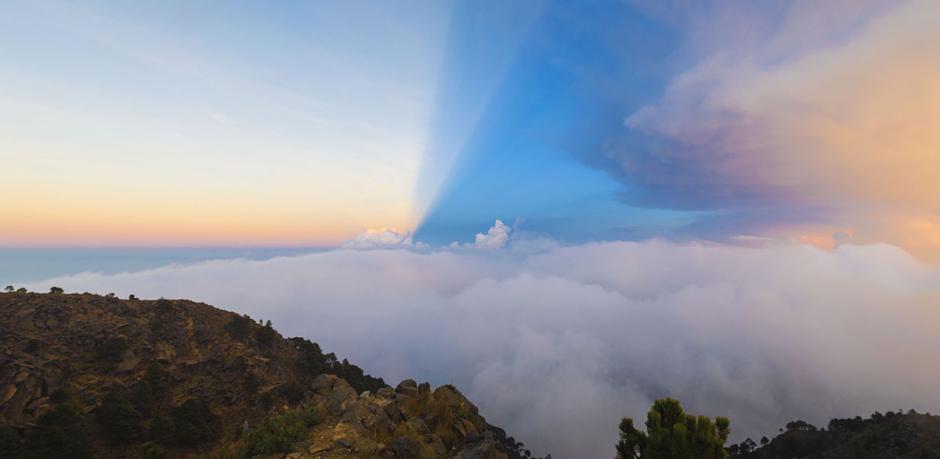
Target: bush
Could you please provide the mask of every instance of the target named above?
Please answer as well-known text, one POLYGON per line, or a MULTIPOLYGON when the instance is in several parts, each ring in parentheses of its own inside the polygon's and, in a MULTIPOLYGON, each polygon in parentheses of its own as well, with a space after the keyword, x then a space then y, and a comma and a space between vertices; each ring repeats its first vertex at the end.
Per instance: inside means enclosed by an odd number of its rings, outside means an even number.
POLYGON ((290 451, 291 445, 301 439, 308 429, 317 423, 317 416, 311 409, 302 407, 273 415, 248 432, 246 438, 250 456, 290 451))
POLYGON ((125 445, 134 443, 143 437, 142 416, 123 395, 117 392, 110 392, 104 398, 101 404, 95 411, 95 421, 101 428, 103 434, 109 442, 115 445, 125 445))
POLYGON ((96 354, 97 358, 109 364, 114 365, 120 362, 128 347, 126 340, 122 337, 112 337, 99 344, 96 349, 96 354))
POLYGON ((218 416, 212 413, 210 407, 205 402, 195 399, 190 399, 178 407, 174 408, 168 417, 164 416, 153 419, 152 428, 155 437, 162 442, 176 446, 191 447, 211 442, 219 437, 221 430, 221 422, 218 416))
POLYGON ((17 430, 9 426, 0 426, 0 457, 16 457, 18 452, 22 449, 22 440, 17 430))
POLYGON ((154 392, 149 382, 145 379, 139 381, 132 387, 131 391, 130 400, 136 410, 143 415, 148 417, 153 414, 155 403, 154 392))
POLYGON ((66 403, 41 416, 38 422, 37 428, 28 435, 26 451, 28 452, 22 456, 84 458, 91 457, 90 432, 87 423, 81 414, 80 410, 70 403, 66 403))
POLYGON ((245 341, 250 336, 251 328, 253 325, 253 321, 247 316, 238 316, 236 315, 229 323, 226 328, 232 338, 241 341, 245 341))
POLYGON ((312 376, 324 373, 334 374, 344 379, 358 392, 367 391, 375 391, 387 385, 382 378, 376 378, 364 373, 360 367, 349 363, 346 359, 340 362, 334 353, 324 354, 318 344, 303 338, 296 337, 288 339, 299 353, 298 362, 301 367, 312 376))
POLYGON ((260 382, 258 378, 255 374, 251 372, 247 372, 244 378, 244 387, 247 392, 252 396, 256 394, 260 386, 260 382))
POLYGON ((262 327, 257 328, 254 333, 256 341, 263 347, 268 348, 273 344, 277 336, 277 332, 272 328, 269 321, 269 323, 262 327))
POLYGON ((278 387, 278 393, 291 404, 296 404, 303 400, 305 391, 305 386, 295 381, 290 381, 278 387))
POLYGON ((142 457, 145 459, 165 459, 167 455, 166 449, 159 445, 152 442, 148 442, 143 445, 142 450, 142 457))
POLYGON ((274 401, 272 396, 270 392, 266 392, 261 395, 259 399, 263 409, 266 411, 271 409, 274 405, 274 401))

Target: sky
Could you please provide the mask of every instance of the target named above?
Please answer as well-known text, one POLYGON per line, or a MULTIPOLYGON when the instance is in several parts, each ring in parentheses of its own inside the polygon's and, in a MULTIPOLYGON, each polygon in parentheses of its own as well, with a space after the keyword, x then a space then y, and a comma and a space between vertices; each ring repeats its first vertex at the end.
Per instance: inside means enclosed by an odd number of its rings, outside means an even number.
POLYGON ((929 0, 605 1, 193 2, 10 1, 0 6, 0 280, 43 292, 55 284, 67 291, 193 299, 272 321, 283 334, 309 337, 388 381, 413 378, 459 385, 492 423, 505 427, 537 453, 562 457, 610 457, 620 416, 642 417, 655 398, 675 396, 693 413, 730 416, 734 441, 774 434, 785 422, 800 418, 824 425, 829 418, 909 408, 940 413, 935 355, 940 315, 940 2, 929 0))
POLYGON ((336 246, 368 229, 393 228, 434 244, 447 244, 502 219, 568 242, 665 238, 677 240, 796 239, 829 248, 846 237, 862 243, 888 242, 931 261, 940 258, 940 137, 934 123, 940 113, 940 50, 936 48, 938 8, 932 1, 865 1, 593 2, 584 6, 558 2, 342 2, 223 3, 5 2, 0 8, 0 157, 7 169, 0 187, 0 245, 5 247, 336 246))

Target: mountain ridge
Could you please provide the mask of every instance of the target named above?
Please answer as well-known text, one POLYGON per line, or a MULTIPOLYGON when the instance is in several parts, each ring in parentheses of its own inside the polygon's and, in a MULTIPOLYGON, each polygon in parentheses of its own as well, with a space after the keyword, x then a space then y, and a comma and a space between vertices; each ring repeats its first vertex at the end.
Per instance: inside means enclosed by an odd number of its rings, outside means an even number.
POLYGON ((406 379, 394 389, 356 366, 320 349, 318 344, 303 338, 284 338, 268 323, 193 301, 120 299, 112 295, 68 294, 57 290, 48 294, 21 292, 0 295, 0 457, 42 457, 67 452, 70 457, 305 457, 417 457, 520 458, 529 455, 524 446, 479 415, 478 410, 455 386, 447 385, 432 390, 429 384, 406 379))

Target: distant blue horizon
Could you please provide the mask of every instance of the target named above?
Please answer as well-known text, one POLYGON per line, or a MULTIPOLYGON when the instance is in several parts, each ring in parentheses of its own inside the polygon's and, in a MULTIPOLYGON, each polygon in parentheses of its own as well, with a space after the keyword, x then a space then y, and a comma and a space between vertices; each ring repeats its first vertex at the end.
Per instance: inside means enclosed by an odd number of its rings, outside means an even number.
POLYGON ((78 247, 34 247, 30 248, 0 248, 0 287, 22 283, 30 283, 58 277, 88 272, 107 274, 142 271, 177 264, 193 264, 213 260, 245 259, 259 261, 285 256, 294 256, 328 250, 332 247, 104 247, 100 248, 78 247))

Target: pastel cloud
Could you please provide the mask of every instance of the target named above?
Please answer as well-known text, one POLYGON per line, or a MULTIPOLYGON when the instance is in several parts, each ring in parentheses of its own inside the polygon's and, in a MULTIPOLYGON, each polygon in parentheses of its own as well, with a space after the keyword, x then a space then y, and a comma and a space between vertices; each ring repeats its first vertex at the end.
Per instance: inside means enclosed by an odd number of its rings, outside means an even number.
POLYGON ((353 239, 342 244, 342 247, 346 249, 358 249, 395 248, 424 247, 422 243, 415 243, 410 232, 400 232, 394 229, 384 228, 382 229, 370 229, 360 233, 353 239))
POLYGON ((555 457, 610 457, 620 415, 642 417, 651 400, 668 395, 678 397, 694 412, 730 415, 735 439, 772 433, 785 422, 797 418, 824 424, 828 418, 904 408, 940 412, 940 373, 934 352, 940 345, 940 273, 893 246, 841 244, 831 252, 793 243, 747 247, 655 242, 613 242, 549 248, 528 256, 512 250, 488 251, 340 250, 260 261, 218 261, 114 275, 82 274, 39 282, 27 287, 43 291, 53 284, 74 291, 190 298, 271 320, 285 334, 307 336, 392 382, 407 377, 459 385, 480 407, 490 421, 507 428, 540 455, 550 451, 555 457))
POLYGON ((935 125, 940 116, 940 46, 940 3, 915 0, 885 4, 796 3, 784 8, 777 23, 747 11, 721 16, 721 8, 704 13, 705 18, 720 16, 710 32, 705 21, 679 24, 708 45, 697 44, 698 63, 672 81, 661 100, 626 116, 625 125, 634 132, 649 136, 642 150, 615 145, 604 153, 617 165, 619 171, 641 190, 631 198, 643 204, 729 211, 773 210, 758 219, 779 231, 795 235, 851 228, 860 241, 890 241, 927 258, 940 258, 940 155, 940 132, 935 125))

